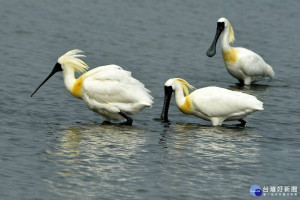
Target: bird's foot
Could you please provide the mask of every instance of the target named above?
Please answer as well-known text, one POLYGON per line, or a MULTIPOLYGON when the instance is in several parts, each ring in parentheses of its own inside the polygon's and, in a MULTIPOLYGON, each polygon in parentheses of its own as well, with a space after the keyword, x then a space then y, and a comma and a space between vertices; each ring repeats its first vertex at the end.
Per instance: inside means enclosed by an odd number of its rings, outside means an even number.
POLYGON ((236 125, 240 127, 245 127, 245 126, 247 122, 245 120, 241 119, 237 121, 242 122, 239 124, 236 125))
POLYGON ((120 124, 124 125, 131 126, 133 121, 130 117, 129 119, 128 119, 124 122, 120 124))
POLYGON ((111 125, 113 124, 109 121, 104 121, 103 120, 102 125, 111 125))

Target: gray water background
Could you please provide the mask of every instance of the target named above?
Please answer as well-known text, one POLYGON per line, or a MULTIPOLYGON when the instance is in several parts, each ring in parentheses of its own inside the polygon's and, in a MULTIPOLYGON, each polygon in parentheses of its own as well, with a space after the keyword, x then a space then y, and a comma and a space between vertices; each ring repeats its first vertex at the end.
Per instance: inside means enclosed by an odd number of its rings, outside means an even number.
POLYGON ((0 53, 1 57, 0 92, 0 199, 253 199, 249 192, 250 185, 257 184, 261 186, 279 185, 300 186, 300 150, 299 65, 300 1, 292 0, 287 1, 271 0, 240 1, 154 0, 149 1, 119 0, 110 1, 52 0, 5 1, 0 0, 0 53), (134 122, 132 127, 101 125, 101 117, 87 109, 83 102, 75 98, 65 89, 61 74, 56 74, 30 99, 30 94, 51 71, 59 56, 74 48, 85 50, 87 64, 92 68, 113 63, 121 66, 146 85, 152 92, 155 102, 152 108, 144 110, 133 118, 134 122), (246 118, 248 123, 246 128, 235 128, 230 121, 221 127, 211 127, 209 122, 180 113, 172 100, 169 115, 171 123, 165 124, 154 119, 160 116, 163 100, 163 87, 166 80, 174 77, 184 78, 197 88, 214 85, 251 94, 263 101, 265 110, 253 114, 246 118), (213 39, 219 17, 225 17, 230 20, 235 32, 236 40, 233 45, 248 48, 258 53, 275 69, 277 79, 273 82, 263 81, 254 86, 241 88, 236 85, 237 81, 228 74, 223 64, 219 44, 215 58, 208 58, 205 54, 213 39))

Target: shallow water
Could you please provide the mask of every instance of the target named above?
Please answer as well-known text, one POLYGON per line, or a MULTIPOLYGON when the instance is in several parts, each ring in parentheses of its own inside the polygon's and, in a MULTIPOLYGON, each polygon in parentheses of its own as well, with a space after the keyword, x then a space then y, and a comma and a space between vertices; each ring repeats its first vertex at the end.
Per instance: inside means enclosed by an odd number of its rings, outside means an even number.
POLYGON ((1 46, 0 103, 1 112, 0 155, 0 199, 253 199, 249 192, 250 186, 256 184, 263 186, 280 185, 299 186, 300 143, 299 68, 299 1, 195 1, 81 1, 12 1, 0 1, 1 46), (72 97, 64 87, 61 74, 54 75, 31 99, 30 95, 52 69, 58 57, 67 51, 76 48, 83 49, 87 56, 85 60, 90 67, 114 63, 132 72, 133 76, 143 82, 155 98, 154 106, 133 117, 134 123, 132 127, 101 125, 101 117, 87 109, 83 102, 72 97), (184 78, 196 87, 214 85, 251 94, 263 101, 265 110, 253 114, 246 118, 247 128, 237 128, 232 121, 221 127, 211 127, 209 122, 179 112, 172 99, 169 113, 170 125, 154 119, 159 118, 163 101, 163 85, 166 80, 174 77, 184 78), (277 79, 273 82, 263 81, 254 86, 241 88, 236 85, 237 81, 226 72, 218 45, 216 57, 208 58, 205 54, 214 37, 217 19, 223 16, 229 19, 235 31, 236 40, 233 45, 246 47, 258 53, 275 69, 277 79))

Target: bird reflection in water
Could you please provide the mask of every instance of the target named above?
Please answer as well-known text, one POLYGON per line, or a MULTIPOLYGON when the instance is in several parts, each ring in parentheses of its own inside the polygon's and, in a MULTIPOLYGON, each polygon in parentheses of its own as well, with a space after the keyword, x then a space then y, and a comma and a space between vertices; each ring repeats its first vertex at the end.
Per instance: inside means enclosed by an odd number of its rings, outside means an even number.
POLYGON ((115 148, 134 149, 136 145, 140 144, 144 142, 144 137, 139 136, 145 131, 134 127, 119 126, 107 125, 98 126, 100 125, 87 125, 85 126, 72 127, 63 131, 61 139, 60 148, 61 151, 56 153, 59 155, 76 158, 77 157, 83 156, 88 153, 90 156, 97 155, 105 155, 104 151, 105 152, 111 148, 115 148), (101 148, 101 151, 96 151, 101 148))
POLYGON ((246 92, 244 93, 253 94, 254 96, 255 92, 267 92, 268 90, 271 86, 267 85, 258 84, 254 84, 247 86, 241 86, 238 84, 234 84, 236 85, 230 85, 227 87, 231 90, 236 91, 246 92))
MULTIPOLYGON (((102 183, 101 187, 106 186, 102 184, 108 184, 109 180, 122 181, 131 179, 132 175, 127 172, 132 163, 136 162, 134 158, 141 147, 146 141, 144 131, 135 127, 127 126, 101 125, 102 126, 96 125, 82 125, 75 127, 66 128, 62 132, 58 133, 59 141, 53 148, 54 149, 48 157, 48 161, 52 163, 53 175, 46 178, 45 180, 52 191, 60 196, 74 198, 79 195, 82 196, 86 191, 81 190, 81 188, 89 188, 89 195, 99 193, 99 183, 102 183)), ((107 187, 112 187, 108 185, 107 187)))
POLYGON ((248 128, 242 128, 234 126, 225 126, 215 127, 196 124, 191 124, 177 123, 164 132, 161 136, 160 143, 165 149, 167 148, 169 153, 179 156, 187 156, 187 152, 192 155, 196 155, 200 159, 205 158, 207 162, 214 163, 218 162, 214 159, 225 159, 235 166, 238 167, 240 162, 249 163, 257 163, 259 158, 260 148, 256 141, 261 136, 248 128))

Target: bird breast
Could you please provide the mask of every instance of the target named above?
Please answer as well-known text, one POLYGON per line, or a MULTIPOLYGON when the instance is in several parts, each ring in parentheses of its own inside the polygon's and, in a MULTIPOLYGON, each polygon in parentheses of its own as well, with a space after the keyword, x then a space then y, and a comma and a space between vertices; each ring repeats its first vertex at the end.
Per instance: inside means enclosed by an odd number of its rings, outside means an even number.
POLYGON ((178 106, 179 110, 184 113, 186 114, 190 114, 192 110, 191 105, 190 97, 188 96, 187 96, 184 102, 181 106, 178 106))
POLYGON ((231 47, 231 48, 228 49, 230 50, 226 50, 222 51, 223 58, 225 62, 230 63, 235 63, 237 61, 238 57, 238 50, 234 49, 236 48, 231 47))
POLYGON ((81 77, 77 78, 74 84, 71 92, 75 97, 80 98, 82 97, 82 84, 84 79, 83 76, 79 76, 81 77))

